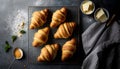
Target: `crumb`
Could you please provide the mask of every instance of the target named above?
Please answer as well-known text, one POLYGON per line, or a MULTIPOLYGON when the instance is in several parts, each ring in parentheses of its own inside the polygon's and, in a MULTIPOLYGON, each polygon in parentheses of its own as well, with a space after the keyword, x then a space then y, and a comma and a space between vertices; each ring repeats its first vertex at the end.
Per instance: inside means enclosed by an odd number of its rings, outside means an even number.
POLYGON ((26 65, 24 65, 24 69, 26 69, 26 65))
POLYGON ((21 34, 20 31, 21 30, 23 29, 25 25, 24 21, 23 21, 18 25, 17 30, 18 28, 17 36, 20 37, 23 35, 21 34))
POLYGON ((18 29, 20 30, 23 29, 25 24, 24 21, 20 23, 17 28, 18 29))
POLYGON ((20 30, 17 34, 18 37, 21 37, 22 35, 20 32, 20 30))
POLYGON ((24 24, 24 20, 20 25, 21 28, 24 28, 25 22, 24 24))

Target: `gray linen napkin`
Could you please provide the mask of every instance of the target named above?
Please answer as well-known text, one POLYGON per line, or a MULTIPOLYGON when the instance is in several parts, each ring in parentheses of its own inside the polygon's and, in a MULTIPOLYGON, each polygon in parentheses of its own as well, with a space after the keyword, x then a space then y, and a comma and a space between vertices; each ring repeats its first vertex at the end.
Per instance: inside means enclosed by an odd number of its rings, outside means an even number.
POLYGON ((94 23, 88 27, 88 29, 82 34, 82 38, 83 48, 85 52, 85 54, 87 54, 86 58, 84 60, 82 65, 82 69, 120 69, 120 54, 119 51, 120 53, 120 24, 117 22, 115 22, 105 30, 101 36, 101 33, 105 26, 105 24, 95 23, 94 23), (116 59, 117 60, 119 61, 115 61, 115 59, 113 58, 117 56, 119 57, 118 59, 116 59), (116 65, 114 64, 113 66, 113 63, 116 63, 116 65), (98 40, 99 35, 100 37, 98 40), (117 54, 117 55, 114 54, 118 53, 117 54), (117 53, 116 51, 117 49, 117 53))

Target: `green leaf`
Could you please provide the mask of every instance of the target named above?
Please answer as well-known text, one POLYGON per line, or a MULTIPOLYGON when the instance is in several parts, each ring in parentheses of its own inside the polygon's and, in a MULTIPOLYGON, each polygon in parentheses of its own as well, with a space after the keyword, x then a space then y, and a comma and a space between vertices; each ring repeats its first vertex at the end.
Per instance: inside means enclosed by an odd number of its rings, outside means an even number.
POLYGON ((8 41, 5 41, 5 44, 8 45, 9 45, 8 41))
POLYGON ((15 36, 14 34, 12 37, 12 42, 15 42, 17 38, 16 34, 15 36))
POLYGON ((25 34, 27 32, 23 30, 20 31, 21 34, 25 34))
POLYGON ((7 40, 5 43, 5 49, 4 47, 5 52, 8 52, 11 47, 8 42, 7 40))

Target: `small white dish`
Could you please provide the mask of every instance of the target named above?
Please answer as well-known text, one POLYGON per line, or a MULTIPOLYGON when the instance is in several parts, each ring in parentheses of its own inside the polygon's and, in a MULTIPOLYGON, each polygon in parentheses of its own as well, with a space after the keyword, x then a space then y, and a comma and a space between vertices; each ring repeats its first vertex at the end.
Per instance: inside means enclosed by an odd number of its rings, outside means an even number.
POLYGON ((109 13, 107 9, 103 8, 99 8, 95 11, 94 16, 95 20, 101 23, 102 23, 106 22, 109 18, 109 13), (97 16, 98 12, 102 9, 103 10, 107 18, 105 18, 102 20, 98 19, 97 16))
POLYGON ((22 59, 23 55, 23 53, 22 49, 17 47, 18 48, 15 48, 13 52, 15 60, 16 59, 22 59), (19 53, 17 53, 21 56, 17 57, 16 54, 19 50, 19 53))
MULTIPOLYGON (((88 0, 85 0, 81 3, 80 8, 83 14, 89 15, 93 13, 95 9, 95 5, 92 1, 88 0), (90 4, 91 8, 87 11, 82 10, 85 9, 83 5, 85 5, 87 3, 88 3, 88 2, 92 4, 91 6, 90 4)), ((86 7, 87 6, 85 6, 85 7, 86 7)))

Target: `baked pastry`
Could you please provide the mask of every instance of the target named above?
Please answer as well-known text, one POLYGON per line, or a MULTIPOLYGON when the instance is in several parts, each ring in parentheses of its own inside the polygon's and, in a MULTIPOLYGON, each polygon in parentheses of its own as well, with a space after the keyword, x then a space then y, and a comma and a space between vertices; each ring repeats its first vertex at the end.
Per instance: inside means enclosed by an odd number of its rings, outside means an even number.
POLYGON ((43 9, 45 10, 37 11, 33 12, 30 25, 29 27, 30 29, 34 29, 39 27, 43 25, 45 22, 46 24, 48 13, 48 9, 43 9))
POLYGON ((63 23, 66 19, 66 17, 67 11, 65 7, 64 7, 60 9, 55 11, 52 16, 52 22, 50 23, 50 27, 53 28, 57 27, 59 24, 63 23))
POLYGON ((52 45, 47 45, 41 49, 41 52, 37 59, 37 61, 41 62, 45 61, 49 61, 47 62, 54 60, 57 54, 58 48, 59 50, 59 45, 57 44, 50 44, 52 45))
POLYGON ((76 50, 76 40, 77 39, 73 38, 72 39, 68 41, 63 45, 62 50, 62 55, 61 60, 63 61, 67 60, 72 57, 76 50))
POLYGON ((58 29, 56 33, 54 34, 54 38, 69 38, 71 36, 76 25, 76 23, 74 22, 66 22, 62 24, 61 24, 58 29))
POLYGON ((40 46, 46 43, 47 42, 50 29, 49 27, 45 27, 45 28, 38 30, 39 31, 34 34, 34 39, 32 43, 33 46, 35 47, 40 46))

